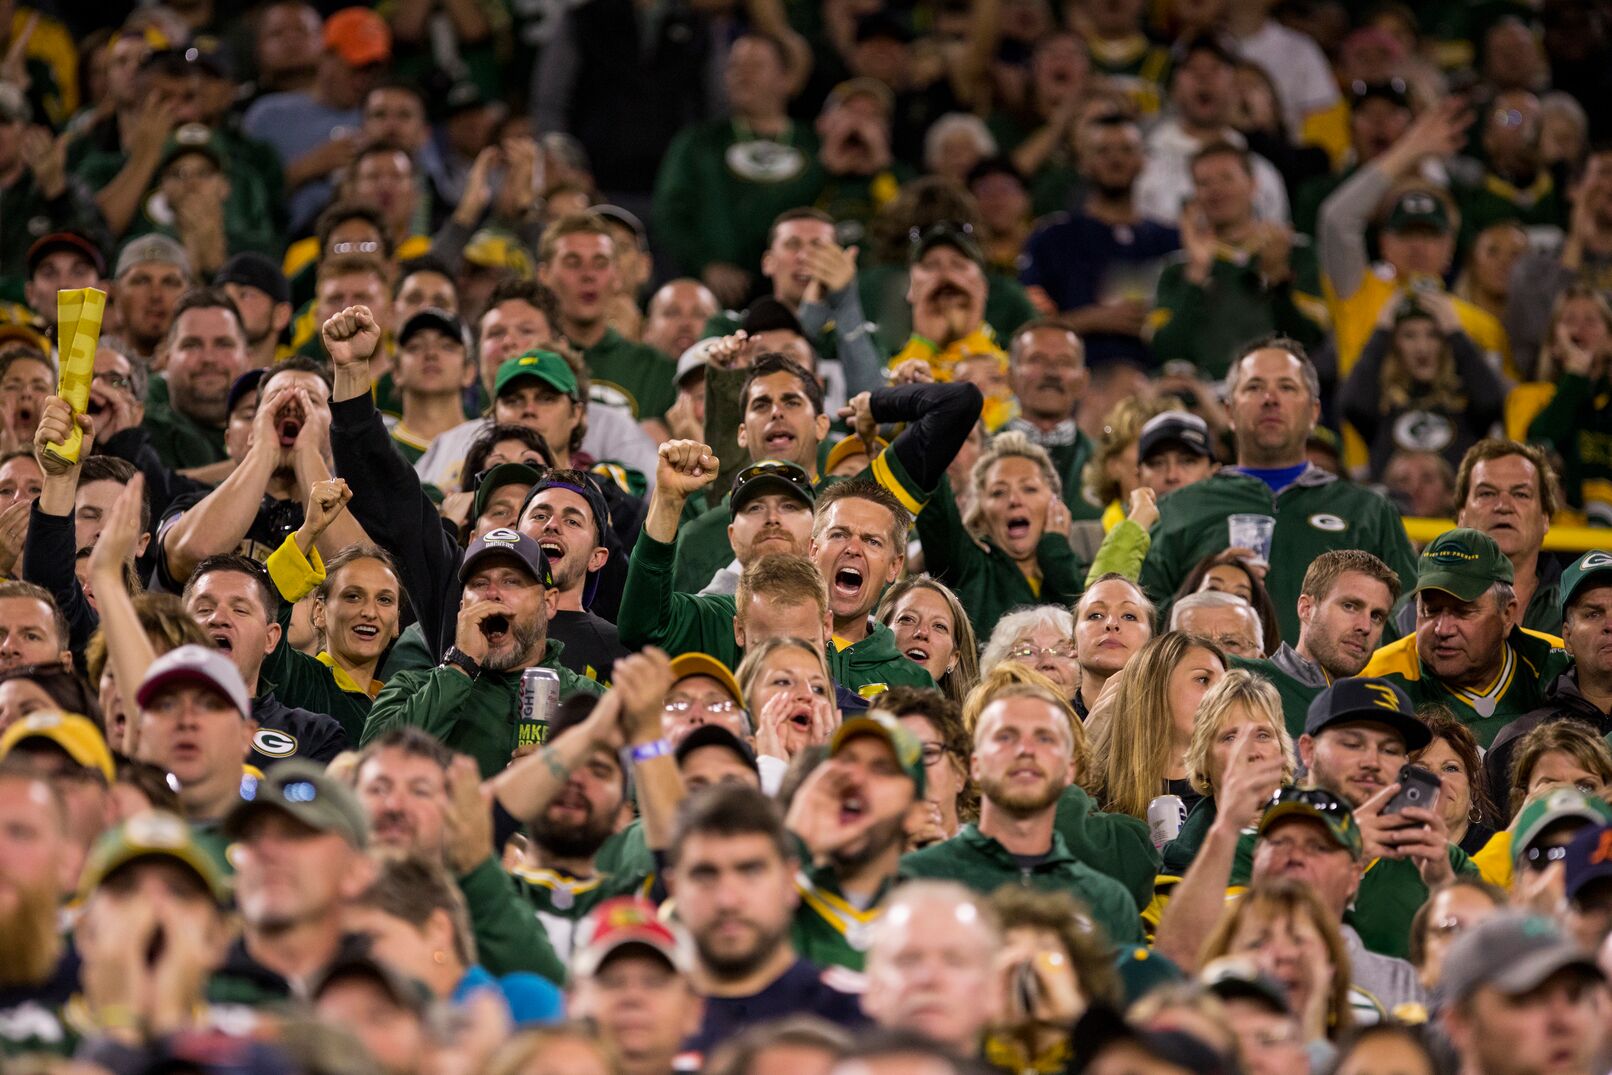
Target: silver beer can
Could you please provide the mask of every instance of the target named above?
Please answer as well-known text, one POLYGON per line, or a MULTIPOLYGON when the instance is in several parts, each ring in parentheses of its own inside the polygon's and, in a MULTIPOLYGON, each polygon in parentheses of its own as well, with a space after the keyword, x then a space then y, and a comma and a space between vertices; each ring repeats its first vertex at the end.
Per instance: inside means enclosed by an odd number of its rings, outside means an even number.
POLYGON ((1151 800, 1147 810, 1147 819, 1152 840, 1157 849, 1179 836, 1187 812, 1181 796, 1166 793, 1151 800))
POLYGON ((560 680, 557 672, 548 668, 534 667, 523 670, 519 684, 516 720, 517 746, 542 745, 547 741, 550 724, 560 704, 560 680))

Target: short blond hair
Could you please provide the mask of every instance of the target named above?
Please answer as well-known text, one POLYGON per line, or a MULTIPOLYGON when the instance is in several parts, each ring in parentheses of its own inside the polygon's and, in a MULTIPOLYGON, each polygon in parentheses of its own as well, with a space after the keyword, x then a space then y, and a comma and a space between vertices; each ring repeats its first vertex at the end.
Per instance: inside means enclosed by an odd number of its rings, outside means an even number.
POLYGON ((1206 796, 1213 796, 1217 790, 1210 778, 1209 765, 1214 745, 1227 716, 1239 705, 1268 722, 1277 740, 1283 760, 1283 784, 1291 783, 1295 771, 1293 742, 1286 728, 1281 698, 1275 687, 1261 676, 1242 668, 1232 668, 1202 697, 1197 711, 1192 735, 1185 759, 1189 779, 1193 788, 1206 796))
POLYGON ((1075 783, 1089 790, 1088 782, 1095 776, 1091 750, 1085 726, 1067 700, 1062 697, 1056 684, 1045 675, 1019 662, 1004 660, 991 669, 969 693, 963 705, 963 723, 971 742, 976 738, 980 719, 985 709, 996 701, 1014 698, 1032 698, 1047 702, 1063 715, 1069 730, 1071 746, 1071 759, 1076 775, 1075 783))
POLYGON ((984 508, 982 491, 990 470, 995 464, 1006 458, 1025 458, 1037 465, 1055 497, 1062 497, 1062 481, 1046 449, 1033 441, 1023 432, 1009 430, 998 434, 988 442, 972 469, 969 482, 974 493, 964 521, 966 528, 977 534, 983 530, 984 508))

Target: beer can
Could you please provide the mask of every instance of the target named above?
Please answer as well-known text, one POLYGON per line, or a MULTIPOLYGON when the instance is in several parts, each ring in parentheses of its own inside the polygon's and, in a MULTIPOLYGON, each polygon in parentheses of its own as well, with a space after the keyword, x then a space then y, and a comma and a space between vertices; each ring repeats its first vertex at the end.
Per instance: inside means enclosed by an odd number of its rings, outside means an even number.
POLYGON ((519 684, 516 720, 517 746, 542 745, 548 739, 549 726, 560 704, 560 683, 558 673, 550 669, 535 667, 523 670, 519 684))
POLYGON ((1184 803, 1180 796, 1172 794, 1165 794, 1152 799, 1148 805, 1147 816, 1151 837, 1156 847, 1160 848, 1178 836, 1184 822, 1186 812, 1184 803))

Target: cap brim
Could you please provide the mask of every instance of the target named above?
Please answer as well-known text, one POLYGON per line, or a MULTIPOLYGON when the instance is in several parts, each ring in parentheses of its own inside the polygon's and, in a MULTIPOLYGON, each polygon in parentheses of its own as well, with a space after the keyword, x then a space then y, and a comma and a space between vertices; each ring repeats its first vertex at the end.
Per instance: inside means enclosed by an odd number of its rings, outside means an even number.
POLYGON ((1533 952, 1509 964, 1506 968, 1484 983, 1507 995, 1514 996, 1530 992, 1561 971, 1570 969, 1577 970, 1597 981, 1605 981, 1605 974, 1592 958, 1572 943, 1565 941, 1533 952))
POLYGON ((592 977, 611 958, 626 948, 633 947, 645 950, 661 958, 677 973, 686 974, 687 970, 674 946, 668 945, 663 937, 648 930, 624 929, 603 943, 589 946, 578 953, 572 966, 573 976, 592 977))
POLYGON ((867 716, 856 716, 843 721, 831 737, 828 754, 831 758, 838 754, 843 745, 855 738, 865 736, 875 736, 888 746, 895 758, 902 773, 917 784, 917 792, 921 797, 923 790, 922 780, 913 778, 902 761, 900 750, 889 728, 879 721, 867 716))
POLYGON ((772 474, 761 474, 744 483, 733 495, 730 502, 732 512, 736 512, 745 504, 756 497, 770 493, 788 493, 809 506, 815 506, 815 500, 801 487, 785 478, 772 474))
POLYGON ((732 671, 716 658, 702 652, 687 652, 674 657, 670 663, 675 683, 690 676, 701 675, 717 680, 739 705, 745 704, 743 691, 732 671))
POLYGON ((1185 450, 1190 453, 1201 458, 1209 458, 1212 454, 1206 445, 1194 443, 1186 438, 1174 435, 1166 435, 1151 441, 1144 450, 1139 450, 1138 459, 1144 461, 1165 448, 1173 447, 1185 450))
POLYGON ((1512 850, 1513 862, 1519 861, 1529 848, 1551 827, 1563 821, 1581 821, 1592 826, 1608 825, 1608 817, 1587 804, 1581 807, 1571 807, 1542 814, 1525 832, 1513 833, 1512 850))
POLYGON ((220 905, 228 901, 229 893, 227 880, 216 864, 206 859, 205 854, 196 848, 159 848, 146 846, 134 847, 126 847, 106 864, 99 877, 81 890, 80 897, 86 897, 114 873, 136 862, 151 859, 166 859, 177 863, 189 870, 220 905))
POLYGON ((512 462, 499 464, 489 470, 477 490, 473 502, 473 509, 477 518, 484 512, 487 502, 497 490, 506 486, 525 484, 529 488, 539 483, 545 475, 529 464, 512 462))
POLYGON ((542 382, 561 394, 573 399, 576 398, 576 387, 557 382, 555 378, 534 368, 528 368, 520 370, 497 383, 495 387, 494 396, 502 395, 504 391, 522 379, 532 379, 542 382))
POLYGON ((1411 592, 1412 596, 1429 590, 1447 593, 1464 602, 1471 602, 1478 599, 1492 588, 1495 580, 1473 577, 1469 575, 1440 571, 1431 571, 1424 577, 1420 577, 1411 592))
MULTIPOLYGON (((230 700, 232 705, 238 705, 238 701, 227 687, 201 669, 193 666, 177 666, 165 670, 141 682, 136 693, 137 704, 144 706, 163 688, 175 683, 200 683, 211 687, 230 700)), ((243 717, 251 714, 243 712, 243 717)))
POLYGON ((1414 752, 1430 744, 1432 736, 1426 725, 1417 718, 1397 711, 1379 707, 1368 707, 1334 713, 1312 730, 1306 729, 1307 734, 1314 735, 1329 728, 1344 724, 1373 723, 1388 727, 1400 733, 1405 741, 1407 751, 1414 752))
POLYGON ((1612 584, 1612 564, 1606 564, 1583 571, 1570 590, 1564 590, 1560 597, 1560 608, 1564 613, 1567 606, 1579 592, 1588 588, 1591 584, 1600 585, 1612 584))
POLYGON ((520 565, 523 570, 530 574, 539 582, 543 582, 542 573, 511 548, 503 547, 489 547, 480 550, 474 554, 466 557, 460 566, 458 579, 465 584, 485 560, 503 558, 520 565))
POLYGON ((737 736, 720 724, 705 724, 691 730, 678 745, 674 755, 680 766, 688 755, 698 750, 713 747, 725 749, 738 758, 749 768, 759 774, 758 763, 753 751, 737 736))
POLYGON ((1357 855, 1356 849, 1340 837, 1330 818, 1309 804, 1301 801, 1288 801, 1267 809, 1257 826, 1256 834, 1262 836, 1277 822, 1288 818, 1297 817, 1313 820, 1321 824, 1331 839, 1342 849, 1357 855))

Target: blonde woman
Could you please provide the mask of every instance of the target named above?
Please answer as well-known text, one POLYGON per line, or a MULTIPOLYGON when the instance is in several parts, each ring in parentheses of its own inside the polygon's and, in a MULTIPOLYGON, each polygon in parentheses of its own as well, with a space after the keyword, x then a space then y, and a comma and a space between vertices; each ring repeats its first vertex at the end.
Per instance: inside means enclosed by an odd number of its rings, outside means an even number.
POLYGON ((898 651, 925 668, 950 699, 960 706, 979 676, 978 646, 971 621, 958 596, 948 587, 925 573, 901 578, 886 591, 874 613, 876 619, 893 630, 898 651))
POLYGON ((840 721, 832 676, 822 649, 800 638, 773 638, 749 649, 736 674, 756 730, 756 751, 758 758, 772 758, 787 763, 808 746, 826 744, 840 721))
POLYGON ((1046 450, 1018 431, 998 434, 983 450, 970 475, 970 509, 966 518, 961 515, 945 482, 918 517, 916 528, 924 549, 924 562, 931 576, 949 586, 969 611, 977 636, 989 636, 999 618, 1011 607, 1045 602, 1069 605, 1079 596, 1084 572, 1069 543, 1071 516, 1061 497, 1061 481, 1046 450))
POLYGON ((1102 518, 1104 532, 1111 530, 1125 517, 1132 494, 1141 484, 1137 456, 1141 430, 1148 420, 1172 407, 1169 402, 1130 397, 1116 404, 1106 416, 1101 438, 1081 473, 1082 488, 1086 498, 1095 504, 1106 505, 1102 518))
MULTIPOLYGON (((1087 730, 1067 701, 1059 701, 1072 729, 1071 782, 1059 797, 1054 826, 1079 860, 1122 883, 1140 908, 1145 907, 1152 898, 1159 859, 1145 823, 1130 815, 1100 812, 1091 793, 1095 773, 1087 730)), ((972 741, 981 712, 999 697, 1012 692, 1032 691, 1063 699, 1060 690, 1048 677, 1021 663, 1007 659, 990 667, 963 706, 963 723, 972 741)))
POLYGON ((1189 782, 1186 760, 1199 704, 1206 692, 1226 674, 1226 658, 1215 645, 1177 632, 1169 632, 1151 640, 1126 664, 1110 697, 1098 703, 1089 721, 1102 808, 1146 820, 1150 803, 1157 797, 1174 794, 1188 811, 1202 797, 1189 782))
MULTIPOLYGON (((1161 849, 1164 874, 1182 876, 1191 863, 1218 814, 1217 795, 1232 759, 1240 755, 1249 762, 1282 759, 1281 778, 1269 790, 1292 781, 1295 769, 1293 744, 1285 725, 1281 697, 1275 687, 1258 675, 1240 668, 1230 670, 1200 701, 1186 755, 1186 768, 1192 788, 1204 797, 1190 811, 1179 835, 1161 849)), ((1242 819, 1252 825, 1258 818, 1242 819)))

